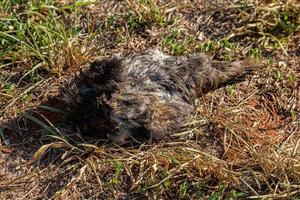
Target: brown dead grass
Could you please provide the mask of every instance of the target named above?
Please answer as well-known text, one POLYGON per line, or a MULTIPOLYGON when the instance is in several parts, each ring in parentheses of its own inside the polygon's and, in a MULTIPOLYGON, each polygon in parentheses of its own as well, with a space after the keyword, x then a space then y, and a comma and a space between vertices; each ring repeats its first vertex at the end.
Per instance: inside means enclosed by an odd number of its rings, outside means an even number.
MULTIPOLYGON (((105 1, 87 6, 81 16, 81 27, 92 26, 103 28, 101 34, 96 37, 91 45, 94 57, 104 57, 116 53, 126 54, 150 48, 158 47, 169 53, 176 54, 180 44, 184 53, 192 53, 202 51, 209 53, 215 58, 229 60, 253 56, 265 63, 269 60, 265 68, 258 72, 250 79, 231 88, 220 89, 200 99, 197 113, 191 123, 187 124, 185 132, 175 134, 172 139, 155 144, 151 143, 144 143, 137 146, 127 147, 105 144, 94 138, 83 138, 63 121, 64 117, 62 113, 50 112, 36 106, 45 105, 64 110, 53 98, 59 95, 61 89, 70 78, 86 61, 78 62, 58 76, 50 73, 35 84, 26 81, 14 91, 13 96, 1 96, 1 128, 4 137, 0 146, 0 199, 165 199, 169 198, 196 199, 290 199, 299 197, 300 193, 300 120, 300 98, 299 7, 299 1, 256 1, 229 3, 199 1, 198 3, 169 1, 151 1, 144 5, 134 0, 125 1, 105 1), (289 33, 278 24, 278 14, 288 12, 299 27, 289 33), (46 124, 46 128, 22 115, 24 111, 46 124), (25 90, 33 96, 30 101, 21 101, 19 97, 25 90), (164 42, 173 30, 178 31, 170 43, 164 42), (137 18, 132 19, 125 17, 128 10, 137 18), (114 15, 117 19, 111 24, 108 15, 114 15), (224 39, 239 46, 233 47, 224 43, 224 39), (57 136, 48 137, 50 129, 55 132, 57 136), (262 53, 254 54, 256 48, 262 53), (213 48, 208 46, 214 42, 213 48)), ((14 70, 3 68, 3 80, 17 74, 14 70)), ((63 1, 57 1, 58 5, 65 5, 63 1)))

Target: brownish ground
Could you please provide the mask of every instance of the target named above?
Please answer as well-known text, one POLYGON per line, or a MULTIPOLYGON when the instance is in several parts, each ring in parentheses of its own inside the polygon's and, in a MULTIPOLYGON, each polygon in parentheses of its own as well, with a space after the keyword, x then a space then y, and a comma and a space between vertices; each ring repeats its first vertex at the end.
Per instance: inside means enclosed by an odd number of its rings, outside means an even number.
MULTIPOLYGON (((38 80, 32 83, 27 77, 10 93, 5 93, 4 86, 7 82, 17 83, 30 67, 27 58, 13 63, 13 67, 1 66, 1 83, 0 104, 1 108, 0 151, 0 199, 187 199, 296 199, 300 197, 300 32, 300 1, 238 1, 234 2, 200 1, 128 1, 103 1, 84 6, 78 10, 77 25, 88 34, 83 34, 76 44, 63 54, 56 54, 56 58, 66 58, 67 67, 51 67, 42 69, 37 73, 38 80), (198 112, 182 133, 174 133, 172 139, 154 144, 145 142, 137 146, 127 147, 105 144, 95 138, 84 138, 65 121, 65 115, 54 108, 64 112, 64 107, 55 99, 73 75, 96 57, 104 57, 116 53, 126 54, 140 51, 149 48, 158 48, 175 55, 204 52, 210 54, 213 58, 223 60, 233 60, 251 57, 265 64, 264 68, 257 72, 245 82, 212 92, 199 100, 198 112), (86 42, 89 31, 101 29, 90 41, 86 42), (30 95, 29 100, 24 100, 24 94, 30 95), (74 50, 85 49, 86 54, 74 50), (47 105, 46 109, 37 106, 47 105)), ((55 6, 61 7, 73 2, 55 1, 55 6)), ((72 14, 67 12, 59 14, 61 18, 72 14)), ((76 23, 66 17, 65 23, 76 23)), ((3 12, 0 16, 4 19, 7 13, 3 12)), ((47 9, 40 11, 42 16, 47 9)))

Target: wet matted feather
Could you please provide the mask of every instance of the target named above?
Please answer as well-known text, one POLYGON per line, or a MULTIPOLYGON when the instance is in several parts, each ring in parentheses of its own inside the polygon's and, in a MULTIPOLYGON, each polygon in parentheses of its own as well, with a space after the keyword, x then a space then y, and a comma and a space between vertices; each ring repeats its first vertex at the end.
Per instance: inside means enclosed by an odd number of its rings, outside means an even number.
POLYGON ((159 140, 179 130, 193 115, 195 108, 195 100, 208 92, 223 86, 244 80, 246 75, 250 73, 259 66, 249 60, 229 62, 225 62, 210 60, 208 56, 202 54, 176 57, 165 54, 158 50, 149 50, 144 52, 121 58, 112 58, 94 61, 86 70, 79 75, 67 89, 63 99, 67 105, 71 114, 73 122, 78 126, 81 132, 93 134, 100 137, 105 135, 113 142, 121 144, 126 143, 130 137, 143 137, 148 136, 155 140, 159 140))

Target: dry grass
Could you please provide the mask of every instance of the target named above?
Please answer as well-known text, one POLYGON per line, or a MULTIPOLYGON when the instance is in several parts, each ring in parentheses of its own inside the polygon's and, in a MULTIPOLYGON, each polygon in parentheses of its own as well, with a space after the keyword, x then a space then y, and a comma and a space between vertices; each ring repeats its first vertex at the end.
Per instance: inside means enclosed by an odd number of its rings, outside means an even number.
POLYGON ((208 199, 297 199, 300 195, 300 51, 300 2, 296 0, 284 1, 267 0, 263 1, 202 1, 198 3, 187 1, 128 0, 124 1, 79 2, 67 1, 30 1, 15 0, 0 2, 0 107, 1 111, 0 144, 0 199, 208 199), (55 99, 72 75, 96 57, 104 57, 116 53, 126 54, 156 47, 175 55, 204 52, 217 59, 230 60, 251 57, 266 64, 265 68, 246 82, 220 89, 200 99, 197 113, 192 121, 186 125, 186 132, 174 133, 172 139, 155 144, 143 143, 136 146, 122 147, 106 144, 96 138, 84 138, 65 122, 63 108, 55 99))

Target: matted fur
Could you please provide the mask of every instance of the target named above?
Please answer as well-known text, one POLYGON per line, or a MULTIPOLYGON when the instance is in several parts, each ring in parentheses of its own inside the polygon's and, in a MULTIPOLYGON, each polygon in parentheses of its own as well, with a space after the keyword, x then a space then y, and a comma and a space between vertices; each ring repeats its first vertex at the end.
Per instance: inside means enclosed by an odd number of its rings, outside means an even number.
POLYGON ((100 136, 107 135, 113 142, 121 144, 126 142, 130 136, 138 137, 148 135, 154 140, 158 140, 180 129, 189 119, 192 115, 195 108, 194 103, 195 99, 213 90, 225 85, 244 80, 245 75, 257 67, 248 60, 241 61, 227 62, 213 61, 203 54, 176 57, 165 54, 157 50, 150 50, 124 58, 111 58, 103 60, 97 60, 91 64, 87 70, 81 73, 70 86, 65 94, 63 99, 68 106, 71 113, 73 122, 77 125, 82 132, 92 133, 100 136))

